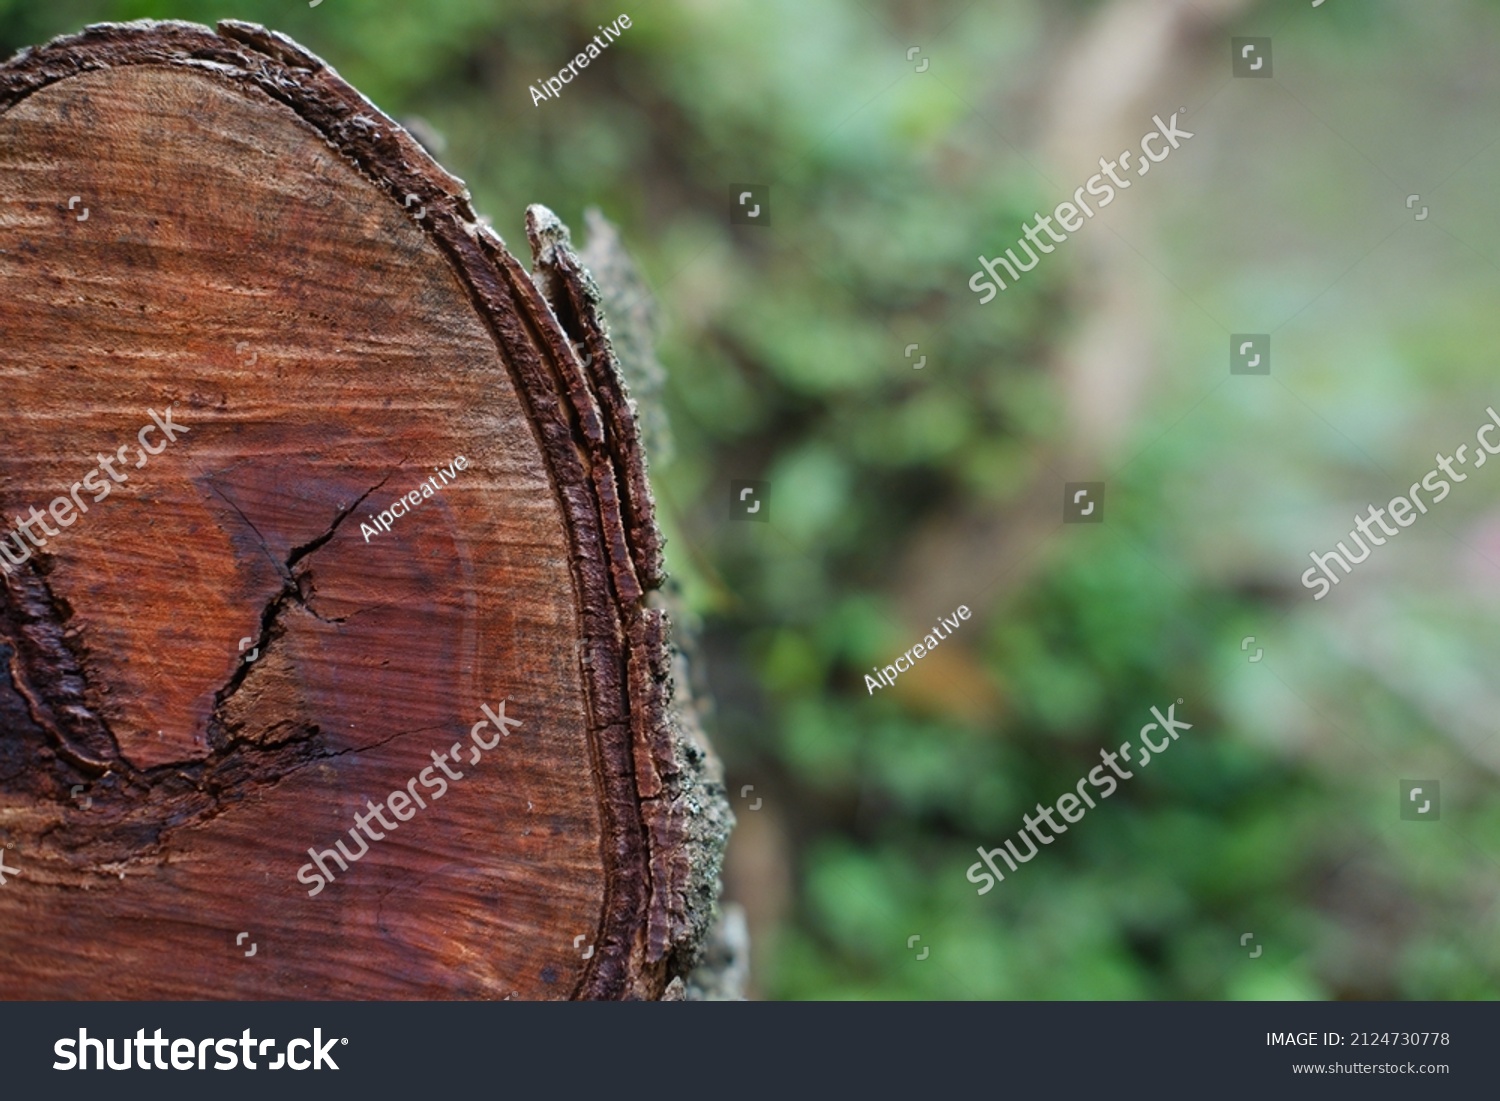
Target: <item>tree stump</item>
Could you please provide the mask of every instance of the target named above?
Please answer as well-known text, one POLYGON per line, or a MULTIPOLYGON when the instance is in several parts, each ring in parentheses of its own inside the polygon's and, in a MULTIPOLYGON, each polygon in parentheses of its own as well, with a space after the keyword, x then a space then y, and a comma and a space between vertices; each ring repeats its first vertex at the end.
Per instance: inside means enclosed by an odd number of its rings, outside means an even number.
POLYGON ((328 67, 285 37, 231 21, 212 29, 181 23, 101 24, 0 65, 0 401, 9 430, 0 463, 0 848, 0 997, 62 999, 658 998, 678 991, 711 918, 728 812, 713 760, 673 700, 661 550, 636 423, 593 286, 556 218, 539 206, 527 211, 535 271, 529 274, 474 214, 465 187, 328 67))

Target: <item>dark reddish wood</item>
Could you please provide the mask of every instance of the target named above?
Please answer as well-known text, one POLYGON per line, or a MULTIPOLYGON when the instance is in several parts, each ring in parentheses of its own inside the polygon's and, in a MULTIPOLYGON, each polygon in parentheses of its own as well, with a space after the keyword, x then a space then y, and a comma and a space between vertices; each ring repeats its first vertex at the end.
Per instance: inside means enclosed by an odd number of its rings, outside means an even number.
POLYGON ((527 220, 538 270, 529 274, 473 213, 464 186, 321 62, 281 35, 232 21, 213 30, 180 23, 101 25, 0 65, 0 395, 8 436, 0 461, 0 527, 53 500, 167 406, 188 431, 3 578, 0 603, 0 845, 14 874, 0 890, 0 996, 12 998, 657 998, 691 963, 708 917, 727 811, 709 765, 673 713, 666 617, 651 594, 663 583, 661 547, 637 431, 593 288, 555 217, 534 207, 527 220), (464 777, 312 898, 297 876, 310 848, 329 849, 366 804, 400 789, 454 741, 465 742, 464 777), (360 523, 461 454, 469 464, 451 485, 366 542, 360 523), (501 701, 522 726, 471 766, 468 729, 501 701), (249 637, 259 657, 247 664, 237 642, 249 637))

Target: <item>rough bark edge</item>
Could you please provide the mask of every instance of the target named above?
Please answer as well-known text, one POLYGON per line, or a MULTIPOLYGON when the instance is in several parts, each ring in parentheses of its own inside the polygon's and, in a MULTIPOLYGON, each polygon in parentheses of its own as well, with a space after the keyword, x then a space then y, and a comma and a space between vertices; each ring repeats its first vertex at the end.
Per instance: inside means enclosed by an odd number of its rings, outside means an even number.
MULTIPOLYGON (((532 278, 570 335, 596 389, 613 451, 593 456, 597 463, 623 466, 629 473, 621 494, 635 512, 627 515, 636 567, 650 579, 650 608, 631 631, 631 698, 655 697, 661 705, 636 713, 631 732, 638 792, 651 841, 653 896, 647 935, 647 961, 671 960, 670 974, 684 977, 698 962, 716 915, 720 868, 732 820, 719 762, 705 739, 690 684, 685 649, 669 642, 670 613, 677 605, 666 585, 659 538, 642 543, 636 532, 655 533, 654 506, 644 465, 631 463, 621 445, 636 440, 635 454, 641 453, 638 414, 629 394, 625 376, 646 377, 654 360, 648 329, 641 324, 627 338, 627 359, 617 355, 604 310, 604 294, 572 245, 568 229, 544 206, 528 208, 527 230, 536 260, 532 278)), ((634 267, 608 222, 591 210, 589 249, 607 270, 616 296, 632 293, 634 267)), ((657 439, 666 441, 664 416, 657 439)))
POLYGON ((572 995, 595 998, 656 998, 689 967, 708 920, 706 911, 689 914, 688 895, 698 895, 706 878, 715 881, 728 807, 721 794, 684 800, 680 776, 702 772, 668 719, 666 619, 644 597, 661 583, 661 546, 634 419, 614 363, 596 353, 603 320, 590 316, 586 368, 550 304, 495 233, 480 225, 462 182, 445 171, 411 137, 320 60, 288 38, 254 24, 223 20, 215 31, 188 22, 144 22, 91 25, 81 33, 22 51, 0 68, 0 113, 55 81, 107 68, 137 64, 192 67, 281 103, 399 207, 414 193, 428 212, 422 226, 451 264, 492 333, 538 439, 569 533, 585 643, 580 669, 589 692, 590 740, 602 793, 607 891, 593 958, 572 995), (689 835, 718 839, 706 845, 690 843, 689 835))
MULTIPOLYGON (((697 622, 669 576, 648 598, 673 627, 665 656, 658 651, 652 673, 660 680, 665 662, 670 732, 636 733, 637 770, 661 779, 661 803, 670 813, 654 815, 653 829, 673 834, 669 841, 686 845, 687 858, 679 876, 664 868, 657 881, 670 883, 678 925, 655 930, 657 944, 671 942, 683 966, 693 966, 685 984, 674 978, 664 999, 743 998, 748 945, 742 918, 734 925, 734 906, 718 912, 719 874, 733 818, 724 786, 722 767, 704 735, 709 697, 698 679, 704 669, 696 647, 697 622), (665 743, 681 768, 658 771, 650 754, 660 754, 665 743)), ((638 430, 650 457, 669 456, 673 442, 660 396, 666 375, 654 352, 654 302, 615 227, 595 208, 586 209, 587 244, 575 253, 567 229, 546 208, 532 207, 527 228, 537 260, 532 278, 554 304, 590 369, 618 376, 618 390, 625 402, 612 410, 620 440, 638 430), (645 413, 629 395, 634 389, 646 395, 645 413)), ((637 493, 649 499, 649 483, 643 476, 637 493)))

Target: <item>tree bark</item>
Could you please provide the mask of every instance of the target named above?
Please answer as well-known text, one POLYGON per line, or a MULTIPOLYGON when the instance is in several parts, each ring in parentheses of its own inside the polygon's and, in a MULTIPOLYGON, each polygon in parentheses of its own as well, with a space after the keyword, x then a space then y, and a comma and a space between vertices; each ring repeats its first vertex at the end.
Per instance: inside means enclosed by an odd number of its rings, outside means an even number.
POLYGON ((249 24, 225 21, 215 31, 183 23, 101 24, 0 65, 0 402, 10 426, 0 468, 6 558, 0 602, 0 964, 0 996, 11 998, 661 998, 693 965, 712 915, 729 813, 715 764, 688 710, 674 703, 661 545, 635 419, 594 287, 555 216, 534 206, 526 219, 537 268, 529 274, 472 211, 467 191, 397 125, 291 40, 249 24))

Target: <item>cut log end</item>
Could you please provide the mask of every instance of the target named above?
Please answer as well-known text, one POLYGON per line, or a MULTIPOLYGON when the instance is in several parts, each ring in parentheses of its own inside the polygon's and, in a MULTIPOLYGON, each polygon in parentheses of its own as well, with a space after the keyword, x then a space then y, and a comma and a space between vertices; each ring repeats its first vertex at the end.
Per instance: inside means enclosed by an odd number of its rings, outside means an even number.
POLYGON ((259 26, 225 22, 215 31, 183 23, 104 25, 23 53, 0 68, 0 382, 11 435, 0 461, 0 572, 0 844, 9 873, 0 891, 0 993, 9 998, 658 998, 692 966, 712 915, 729 814, 717 768, 685 701, 675 703, 660 541, 635 417, 593 285, 556 218, 536 207, 527 216, 536 269, 529 273, 475 216, 463 186, 315 56, 259 26))

